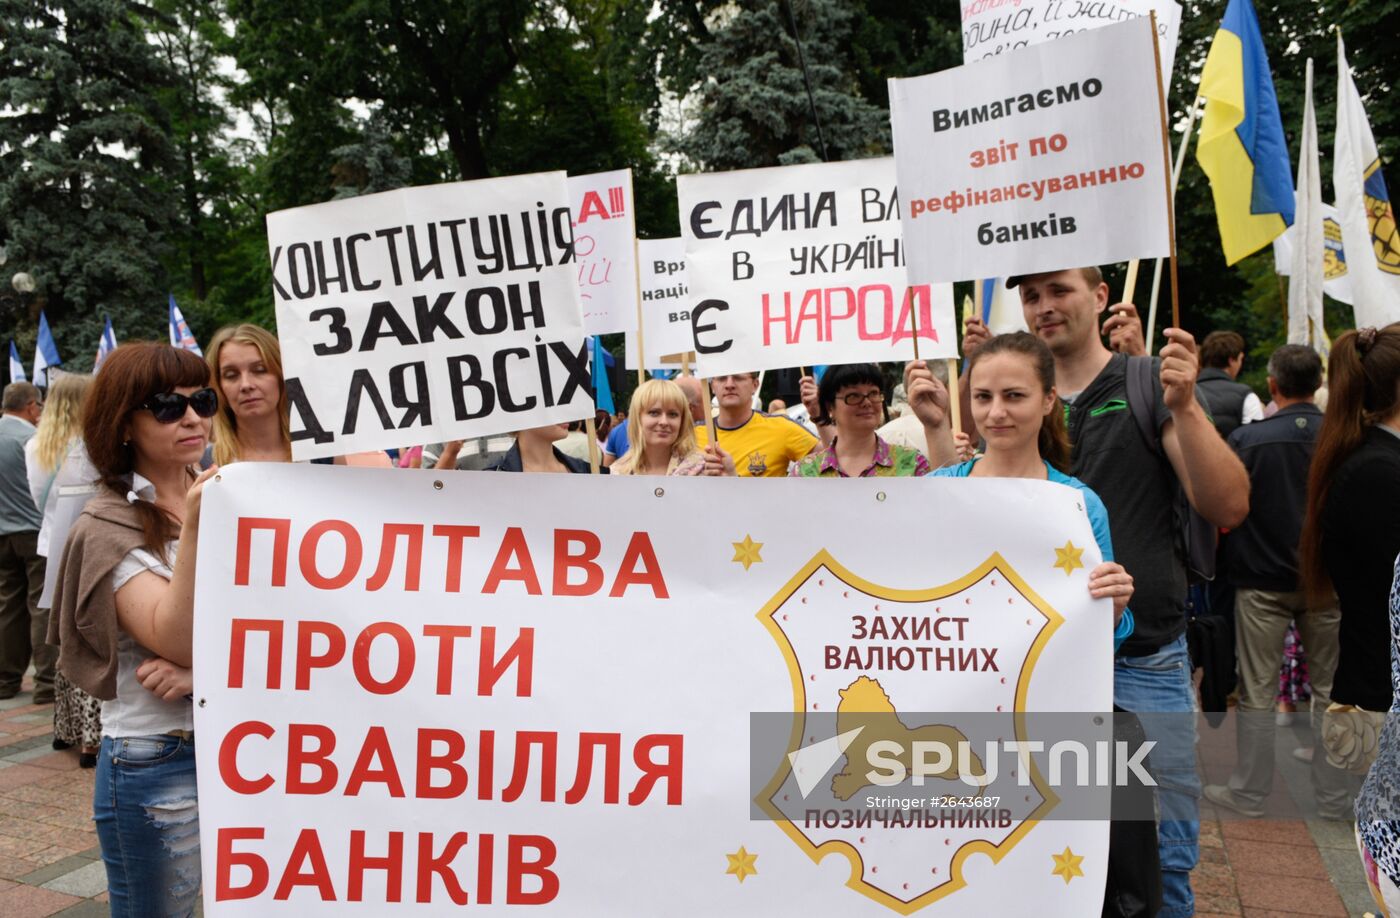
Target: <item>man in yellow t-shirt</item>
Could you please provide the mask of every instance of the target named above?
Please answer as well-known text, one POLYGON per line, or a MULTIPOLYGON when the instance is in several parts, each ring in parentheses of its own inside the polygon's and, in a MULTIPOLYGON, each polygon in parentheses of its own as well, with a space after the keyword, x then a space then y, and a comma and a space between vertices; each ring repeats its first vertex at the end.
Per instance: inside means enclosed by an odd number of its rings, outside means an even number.
MULTIPOLYGON (((789 463, 802 459, 818 445, 819 441, 801 425, 785 416, 764 414, 753 409, 753 399, 758 387, 757 373, 738 373, 711 379, 711 385, 719 405, 716 426, 720 446, 733 457, 737 474, 741 477, 782 477, 787 475, 789 463)), ((703 424, 695 428, 697 445, 702 448, 708 445, 708 432, 703 424)))

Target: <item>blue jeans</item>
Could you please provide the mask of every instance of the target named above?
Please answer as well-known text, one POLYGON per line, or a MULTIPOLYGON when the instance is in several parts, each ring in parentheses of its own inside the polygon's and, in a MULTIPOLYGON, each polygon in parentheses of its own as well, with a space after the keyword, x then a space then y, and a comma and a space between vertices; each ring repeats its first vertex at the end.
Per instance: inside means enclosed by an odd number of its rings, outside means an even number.
POLYGON ((112 918, 179 918, 193 915, 200 888, 200 854, 194 742, 169 735, 136 737, 102 737, 95 777, 94 818, 107 874, 112 918))
POLYGON ((1116 658, 1114 688, 1116 705, 1139 715, 1149 740, 1157 742, 1149 754, 1149 772, 1158 785, 1159 845, 1163 890, 1162 918, 1186 918, 1194 914, 1194 901, 1188 877, 1199 857, 1199 803, 1201 784, 1196 765, 1195 696, 1185 635, 1147 656, 1116 658))

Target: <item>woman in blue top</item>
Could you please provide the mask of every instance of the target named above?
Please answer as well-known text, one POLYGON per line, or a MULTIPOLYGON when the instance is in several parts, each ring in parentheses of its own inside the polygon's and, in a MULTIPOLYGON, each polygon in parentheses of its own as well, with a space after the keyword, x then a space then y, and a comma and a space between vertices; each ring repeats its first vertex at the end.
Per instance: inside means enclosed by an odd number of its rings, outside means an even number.
MULTIPOLYGON (((972 414, 985 443, 984 454, 961 464, 935 470, 932 474, 939 477, 1011 477, 1047 480, 1078 489, 1083 495, 1092 529, 1104 561, 1090 573, 1088 586, 1093 597, 1113 599, 1115 623, 1114 652, 1133 631, 1133 619, 1126 607, 1133 591, 1133 578, 1114 560, 1107 511, 1097 493, 1063 471, 1069 467, 1070 448, 1063 410, 1054 386, 1054 365, 1051 351, 1039 338, 1026 332, 998 335, 977 349, 970 359, 969 381, 972 414)), ((916 367, 910 371, 909 396, 916 413, 925 410, 928 370, 916 367)))

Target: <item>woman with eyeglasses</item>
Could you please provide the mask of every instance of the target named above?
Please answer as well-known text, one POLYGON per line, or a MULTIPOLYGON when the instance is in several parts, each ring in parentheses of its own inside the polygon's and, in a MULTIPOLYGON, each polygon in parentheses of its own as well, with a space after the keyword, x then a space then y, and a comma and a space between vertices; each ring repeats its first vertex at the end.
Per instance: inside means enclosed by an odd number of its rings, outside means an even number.
MULTIPOLYGON (((822 427, 834 427, 835 435, 828 445, 820 446, 792 467, 789 474, 795 477, 915 477, 930 474, 930 463, 919 451, 885 442, 875 431, 885 422, 883 376, 875 364, 834 365, 827 369, 818 385, 817 402, 819 413, 813 420, 822 427)), ((940 438, 929 437, 931 444, 941 447, 935 458, 940 465, 953 459, 952 437, 940 438)), ((942 390, 943 405, 947 404, 947 390, 942 390)))
POLYGON ((59 666, 69 680, 102 701, 102 736, 95 778, 94 819, 107 872, 111 914, 117 918, 192 915, 201 886, 192 702, 192 615, 201 488, 218 467, 197 473, 219 402, 204 361, 192 353, 163 344, 139 343, 120 346, 109 355, 90 389, 83 422, 84 443, 101 486, 69 533, 55 593, 50 641, 59 645, 59 666))

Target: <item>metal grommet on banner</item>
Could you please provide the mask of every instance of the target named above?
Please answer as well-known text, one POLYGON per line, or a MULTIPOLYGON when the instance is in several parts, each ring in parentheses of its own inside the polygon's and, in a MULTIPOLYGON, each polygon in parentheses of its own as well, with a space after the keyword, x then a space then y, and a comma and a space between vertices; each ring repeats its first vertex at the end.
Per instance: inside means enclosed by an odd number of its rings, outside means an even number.
POLYGON ((221 474, 217 474, 213 477, 215 482, 219 482, 223 479, 222 478, 221 474))
POLYGON ((206 706, 207 702, 206 698, 200 698, 198 702, 198 706, 202 708, 206 706))
POLYGON ((886 493, 882 491, 876 493, 876 501, 882 502, 886 500, 886 493))
POLYGON ((439 491, 443 489, 444 485, 441 480, 434 480, 433 485, 434 489, 439 491))
POLYGON ((1094 725, 1099 726, 1103 725, 1104 721, 1104 717, 1095 715, 1093 718, 1094 725))
POLYGON ((654 496, 659 498, 664 497, 665 492, 664 488, 658 487, 654 490, 654 496))

